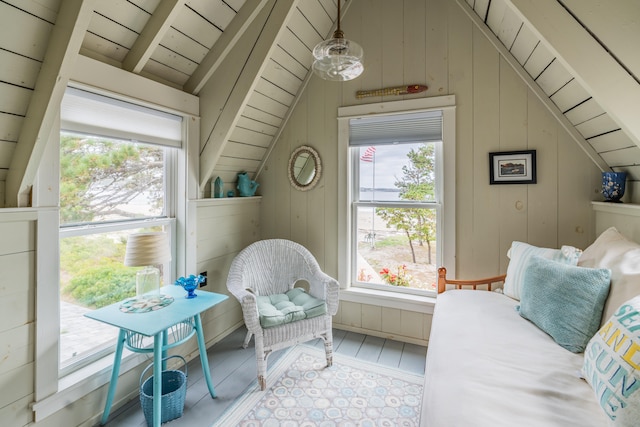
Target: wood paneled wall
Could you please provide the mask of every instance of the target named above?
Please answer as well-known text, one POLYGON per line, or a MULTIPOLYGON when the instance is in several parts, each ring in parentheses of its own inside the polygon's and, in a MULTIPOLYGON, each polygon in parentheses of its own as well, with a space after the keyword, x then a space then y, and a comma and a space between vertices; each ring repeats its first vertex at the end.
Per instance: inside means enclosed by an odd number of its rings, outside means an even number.
MULTIPOLYGON (((263 238, 272 237, 288 238, 308 246, 328 274, 338 275, 338 244, 346 244, 346 236, 337 235, 338 211, 336 196, 339 187, 346 184, 337 181, 337 108, 343 106, 400 99, 396 97, 355 99, 355 91, 411 84, 428 84, 428 92, 404 98, 452 94, 456 96, 456 223, 457 277, 483 276, 504 273, 508 262, 506 253, 512 241, 517 240, 548 247, 558 247, 564 243, 585 248, 594 238, 594 222, 590 201, 599 197, 600 172, 457 5, 447 0, 408 0, 393 2, 378 0, 354 0, 342 24, 346 37, 361 44, 365 52, 365 71, 361 77, 351 82, 335 83, 312 78, 259 177, 263 197, 261 220, 263 238), (489 185, 488 152, 537 149, 538 183, 534 185, 489 185), (323 164, 323 176, 316 188, 308 192, 298 192, 289 185, 286 173, 289 154, 300 144, 309 144, 319 151, 323 164)), ((381 323, 371 318, 369 308, 359 309, 361 328, 367 329, 381 323)))
POLYGON ((229 299, 203 314, 203 328, 205 332, 205 340, 209 343, 216 342, 243 323, 243 318, 241 308, 237 300, 227 290, 226 284, 227 276, 231 263, 237 254, 247 246, 260 239, 260 226, 259 217, 261 197, 239 197, 238 198, 206 199, 191 202, 192 206, 196 208, 196 213, 197 273, 207 272, 207 285, 203 290, 229 295, 229 299))
POLYGON ((34 358, 35 338, 35 283, 36 223, 35 216, 14 212, 1 212, 0 217, 0 233, 3 237, 0 241, 0 310, 2 317, 0 324, 0 418, 2 425, 13 426, 28 424, 33 418, 29 404, 33 401, 35 362, 34 358))

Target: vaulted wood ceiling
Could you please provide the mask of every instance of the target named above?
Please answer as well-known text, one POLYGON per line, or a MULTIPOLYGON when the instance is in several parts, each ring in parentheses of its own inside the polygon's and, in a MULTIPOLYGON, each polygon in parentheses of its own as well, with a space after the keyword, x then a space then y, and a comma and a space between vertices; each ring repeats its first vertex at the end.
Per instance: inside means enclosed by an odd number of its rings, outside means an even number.
MULTIPOLYGON (((220 113, 201 122, 201 185, 218 174, 228 183, 238 170, 257 171, 286 121, 310 75, 312 47, 332 32, 337 9, 334 0, 121 0, 0 0, 0 186, 6 181, 5 206, 25 205, 19 201, 33 181, 43 150, 41 141, 47 138, 62 94, 56 77, 64 75, 78 54, 118 67, 197 96, 230 69, 237 70, 229 78, 229 91, 219 106, 220 113), (243 48, 247 54, 236 69, 224 62, 243 48)), ((611 52, 607 39, 589 30, 591 16, 576 16, 571 7, 575 0, 556 1, 508 0, 456 0, 503 54, 600 168, 629 171, 633 180, 640 180, 640 122, 637 118, 640 85, 633 54, 611 52)))

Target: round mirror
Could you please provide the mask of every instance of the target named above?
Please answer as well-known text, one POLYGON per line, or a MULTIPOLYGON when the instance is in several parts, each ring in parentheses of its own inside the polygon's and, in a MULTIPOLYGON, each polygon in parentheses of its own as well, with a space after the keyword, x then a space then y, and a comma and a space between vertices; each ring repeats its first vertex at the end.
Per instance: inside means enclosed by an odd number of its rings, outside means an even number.
POLYGON ((289 161, 288 174, 292 186, 301 191, 306 191, 314 188, 321 176, 321 163, 320 158, 316 150, 308 146, 299 146, 292 154, 289 161))

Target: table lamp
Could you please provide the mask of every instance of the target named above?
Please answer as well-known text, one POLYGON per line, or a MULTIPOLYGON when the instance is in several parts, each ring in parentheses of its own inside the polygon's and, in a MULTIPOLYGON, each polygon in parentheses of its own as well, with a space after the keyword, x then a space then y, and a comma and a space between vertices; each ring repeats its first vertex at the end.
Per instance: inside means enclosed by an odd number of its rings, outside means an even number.
POLYGON ((146 267, 137 272, 136 277, 136 295, 141 295, 147 293, 160 294, 160 270, 154 266, 163 264, 171 260, 168 238, 166 233, 162 232, 150 232, 148 233, 137 233, 129 235, 127 243, 124 264, 125 266, 134 267, 146 267))

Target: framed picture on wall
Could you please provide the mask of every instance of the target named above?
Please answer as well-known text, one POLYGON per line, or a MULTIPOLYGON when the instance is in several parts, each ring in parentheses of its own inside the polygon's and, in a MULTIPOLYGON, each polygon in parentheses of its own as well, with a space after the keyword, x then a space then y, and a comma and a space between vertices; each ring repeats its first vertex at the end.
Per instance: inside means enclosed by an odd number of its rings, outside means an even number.
POLYGON ((490 184, 534 184, 537 182, 536 171, 536 150, 525 150, 523 151, 497 152, 489 153, 490 179, 490 184))

